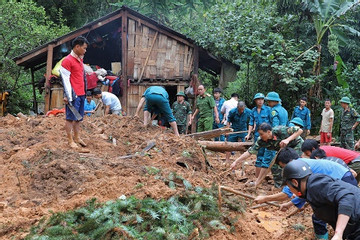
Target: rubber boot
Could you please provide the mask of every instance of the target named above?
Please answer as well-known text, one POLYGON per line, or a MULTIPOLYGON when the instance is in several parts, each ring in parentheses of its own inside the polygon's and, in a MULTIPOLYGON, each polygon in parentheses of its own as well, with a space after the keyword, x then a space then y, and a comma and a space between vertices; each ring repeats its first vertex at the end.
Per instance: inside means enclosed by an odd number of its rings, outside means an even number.
POLYGON ((317 240, 324 239, 328 240, 328 233, 327 233, 323 235, 315 234, 315 237, 317 240))
POLYGON ((68 138, 68 143, 71 149, 72 148, 78 148, 77 144, 75 143, 72 136, 70 135, 68 138))

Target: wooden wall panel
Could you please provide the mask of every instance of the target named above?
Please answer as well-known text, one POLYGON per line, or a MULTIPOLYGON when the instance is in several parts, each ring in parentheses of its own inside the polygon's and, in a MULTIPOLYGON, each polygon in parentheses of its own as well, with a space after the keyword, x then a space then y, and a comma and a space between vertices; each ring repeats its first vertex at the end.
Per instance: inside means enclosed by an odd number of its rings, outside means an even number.
POLYGON ((144 68, 142 79, 177 79, 177 78, 189 80, 193 62, 192 57, 194 48, 186 44, 167 35, 162 32, 157 33, 157 30, 150 28, 138 21, 129 18, 129 26, 128 53, 129 57, 128 72, 129 77, 135 80, 139 79, 144 68), (155 42, 154 41, 154 36, 157 36, 155 42))

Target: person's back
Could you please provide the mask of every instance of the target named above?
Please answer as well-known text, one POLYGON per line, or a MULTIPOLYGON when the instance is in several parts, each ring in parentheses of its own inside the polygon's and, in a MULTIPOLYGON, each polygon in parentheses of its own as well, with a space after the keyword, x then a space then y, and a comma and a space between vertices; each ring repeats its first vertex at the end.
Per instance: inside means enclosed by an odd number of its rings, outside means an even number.
POLYGON ((144 93, 143 96, 147 97, 146 96, 146 95, 151 94, 158 94, 164 96, 167 100, 169 97, 167 92, 163 87, 159 86, 152 86, 148 88, 147 88, 144 93))
POLYGON ((102 92, 102 100, 104 104, 104 105, 109 106, 111 111, 121 111, 121 105, 120 101, 117 96, 111 93, 107 92, 102 92))
POLYGON ((272 121, 272 125, 273 127, 281 125, 282 126, 287 126, 288 124, 288 113, 286 109, 282 107, 282 106, 280 103, 271 108, 272 121))
POLYGON ((326 156, 331 157, 336 157, 341 159, 347 164, 358 158, 360 162, 360 153, 351 150, 333 146, 320 146, 320 149, 324 150, 326 154, 326 156))
POLYGON ((349 170, 340 164, 329 160, 324 159, 320 160, 310 159, 304 158, 300 158, 297 160, 301 160, 309 164, 309 165, 314 173, 320 173, 325 174, 337 179, 342 179, 343 177, 349 170))

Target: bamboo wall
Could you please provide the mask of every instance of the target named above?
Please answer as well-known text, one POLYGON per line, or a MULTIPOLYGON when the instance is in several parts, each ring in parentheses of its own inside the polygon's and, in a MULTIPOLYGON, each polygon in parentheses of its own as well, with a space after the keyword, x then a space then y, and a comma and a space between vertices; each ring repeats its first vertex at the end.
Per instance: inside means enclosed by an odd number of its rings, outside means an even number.
POLYGON ((127 76, 136 80, 140 78, 143 79, 189 79, 193 64, 194 59, 193 52, 193 48, 170 37, 146 26, 128 17, 128 51, 127 76), (143 73, 141 78, 142 71, 143 73))

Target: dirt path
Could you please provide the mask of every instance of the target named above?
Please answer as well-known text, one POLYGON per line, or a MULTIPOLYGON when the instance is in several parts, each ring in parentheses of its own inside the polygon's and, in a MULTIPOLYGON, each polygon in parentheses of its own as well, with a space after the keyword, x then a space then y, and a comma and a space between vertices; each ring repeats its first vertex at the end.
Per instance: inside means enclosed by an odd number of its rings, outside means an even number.
MULTIPOLYGON (((38 117, 23 119, 7 116, 0 120, 0 239, 20 239, 26 236, 30 226, 38 222, 42 217, 51 215, 49 211, 55 212, 68 210, 81 206, 89 199, 97 198, 100 202, 118 198, 122 195, 134 195, 139 198, 149 197, 157 199, 170 197, 179 191, 168 187, 163 180, 154 178, 151 171, 159 171, 159 176, 168 176, 172 171, 188 180, 194 186, 209 187, 215 182, 238 189, 244 189, 244 181, 239 181, 233 173, 219 178, 220 173, 228 168, 222 164, 224 155, 211 152, 206 153, 207 163, 201 148, 197 142, 187 137, 178 138, 166 130, 155 127, 143 128, 140 121, 124 117, 112 116, 93 119, 86 119, 82 125, 82 136, 88 147, 80 152, 68 148, 65 137, 63 116, 53 117, 38 117), (150 140, 156 140, 156 146, 141 157, 141 150, 146 147, 150 140), (136 154, 136 157, 120 159, 117 157, 136 154)), ((285 220, 286 213, 281 212, 274 207, 266 207, 254 210, 248 209, 243 213, 232 213, 238 220, 233 231, 214 231, 210 239, 312 239, 311 212, 307 211, 285 220)), ((268 194, 272 192, 270 183, 271 178, 258 189, 258 194, 268 194)), ((247 177, 254 178, 253 160, 250 160, 246 171, 247 177)), ((246 201, 239 197, 237 201, 246 201)))

